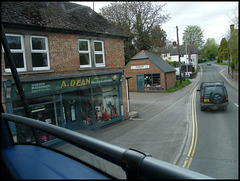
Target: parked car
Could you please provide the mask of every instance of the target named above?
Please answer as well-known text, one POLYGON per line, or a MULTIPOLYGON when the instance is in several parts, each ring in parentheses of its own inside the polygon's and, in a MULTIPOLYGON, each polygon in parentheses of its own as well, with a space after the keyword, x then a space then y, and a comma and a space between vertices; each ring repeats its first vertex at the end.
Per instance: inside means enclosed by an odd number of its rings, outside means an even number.
POLYGON ((226 110, 229 103, 228 102, 228 97, 227 90, 224 84, 224 82, 220 81, 216 82, 202 82, 199 89, 196 91, 200 92, 200 101, 201 111, 203 111, 206 109, 212 109, 214 110, 219 109, 226 110))

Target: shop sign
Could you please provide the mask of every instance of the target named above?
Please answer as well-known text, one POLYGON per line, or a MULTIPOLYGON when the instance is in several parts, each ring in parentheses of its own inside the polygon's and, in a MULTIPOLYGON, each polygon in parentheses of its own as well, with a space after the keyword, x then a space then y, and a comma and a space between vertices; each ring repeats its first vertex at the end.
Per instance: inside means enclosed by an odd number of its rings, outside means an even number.
POLYGON ((132 71, 133 70, 138 69, 149 69, 150 67, 150 65, 138 65, 134 66, 131 66, 132 71))
MULTIPOLYGON (((63 79, 47 81, 38 82, 24 83, 23 84, 23 88, 26 94, 30 94, 46 92, 58 90, 68 89, 76 87, 81 87, 99 84, 108 83, 115 81, 120 81, 120 74, 116 74, 112 75, 107 75, 90 77, 78 78, 63 79)), ((17 91, 13 91, 13 97, 16 96, 18 96, 18 92, 15 85, 13 85, 13 90, 15 90, 17 91)))

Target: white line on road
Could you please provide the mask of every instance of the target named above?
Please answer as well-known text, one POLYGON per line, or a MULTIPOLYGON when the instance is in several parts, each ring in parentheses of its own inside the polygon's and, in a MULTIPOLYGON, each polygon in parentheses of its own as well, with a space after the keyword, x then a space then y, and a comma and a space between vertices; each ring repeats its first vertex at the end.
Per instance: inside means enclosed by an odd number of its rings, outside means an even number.
POLYGON ((237 108, 238 106, 238 104, 234 103, 237 108))

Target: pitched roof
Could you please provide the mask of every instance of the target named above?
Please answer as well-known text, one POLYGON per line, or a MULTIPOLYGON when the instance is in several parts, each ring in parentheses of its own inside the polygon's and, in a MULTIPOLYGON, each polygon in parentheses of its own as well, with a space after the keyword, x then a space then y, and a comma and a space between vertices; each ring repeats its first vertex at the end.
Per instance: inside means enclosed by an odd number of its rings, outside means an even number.
MULTIPOLYGON (((195 44, 190 44, 190 50, 191 54, 198 54, 198 46, 195 44)), ((178 49, 179 48, 176 47, 172 48, 170 52, 170 56, 174 55, 178 55, 178 49)), ((181 45, 179 46, 180 50, 180 54, 183 55, 181 54, 186 54, 186 45, 181 45)))
POLYGON ((170 53, 170 52, 172 49, 172 47, 160 47, 160 54, 170 53))
POLYGON ((147 59, 149 60, 163 72, 166 73, 171 72, 175 72, 175 70, 171 65, 166 62, 161 58, 157 55, 151 52, 144 50, 143 50, 137 54, 133 57, 132 56, 131 60, 136 60, 147 59))
POLYGON ((1 9, 2 21, 5 26, 15 27, 19 26, 23 28, 29 27, 40 28, 40 29, 69 31, 70 30, 74 32, 84 32, 114 36, 122 37, 126 37, 121 30, 117 28, 89 7, 73 3, 57 1, 58 2, 46 1, 47 2, 33 1, 32 2, 22 1, 24 2, 16 1, 13 2, 7 1, 1 3, 1 9))

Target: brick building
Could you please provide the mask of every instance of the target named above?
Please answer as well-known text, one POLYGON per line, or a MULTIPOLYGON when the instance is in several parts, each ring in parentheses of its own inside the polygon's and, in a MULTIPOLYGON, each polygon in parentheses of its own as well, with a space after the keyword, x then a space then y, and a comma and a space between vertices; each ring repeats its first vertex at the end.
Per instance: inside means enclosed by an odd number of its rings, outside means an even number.
POLYGON ((176 80, 176 76, 175 69, 157 55, 153 53, 149 52, 145 50, 142 50, 142 51, 135 55, 131 60, 126 66, 125 69, 125 76, 128 77, 132 77, 129 81, 129 91, 159 91, 166 90, 175 86, 176 80))
MULTIPOLYGON (((33 116, 36 119, 71 129, 78 129, 88 127, 97 127, 111 123, 119 120, 123 120, 127 117, 126 96, 126 84, 123 76, 125 63, 124 54, 124 46, 123 41, 126 36, 118 29, 111 24, 101 16, 88 7, 68 2, 42 2, 35 1, 31 2, 2 2, 1 13, 2 11, 2 22, 11 51, 33 116)), ((5 59, 4 49, 0 60, 2 61, 2 102, 9 113, 24 115, 23 106, 21 103, 8 63, 5 59)))

